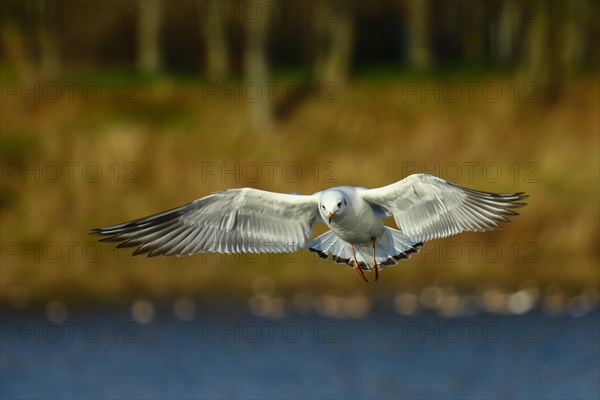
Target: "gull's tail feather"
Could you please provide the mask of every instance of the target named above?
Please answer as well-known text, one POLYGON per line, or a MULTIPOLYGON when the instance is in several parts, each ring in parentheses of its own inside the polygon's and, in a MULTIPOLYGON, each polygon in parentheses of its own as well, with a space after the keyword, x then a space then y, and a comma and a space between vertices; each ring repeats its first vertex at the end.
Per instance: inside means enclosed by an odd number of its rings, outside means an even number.
MULTIPOLYGON (((385 227, 384 234, 376 240, 376 260, 379 270, 384 266, 392 266, 418 252, 424 243, 413 241, 400 231, 389 227, 385 227)), ((340 238, 331 231, 328 231, 303 246, 311 251, 316 253, 320 258, 326 258, 331 254, 334 262, 339 263, 344 263, 354 267, 354 260, 350 243, 346 242, 340 238)), ((356 258, 361 269, 366 270, 371 270, 372 258, 372 243, 355 245, 356 258)))

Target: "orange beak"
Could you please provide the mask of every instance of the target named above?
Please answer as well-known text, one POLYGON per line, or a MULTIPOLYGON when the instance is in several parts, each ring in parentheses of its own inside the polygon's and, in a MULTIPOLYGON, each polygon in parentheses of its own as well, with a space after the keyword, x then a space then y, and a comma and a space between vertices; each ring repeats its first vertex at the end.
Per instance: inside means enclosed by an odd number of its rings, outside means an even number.
POLYGON ((331 223, 331 220, 333 216, 333 213, 330 212, 328 215, 329 223, 331 223))

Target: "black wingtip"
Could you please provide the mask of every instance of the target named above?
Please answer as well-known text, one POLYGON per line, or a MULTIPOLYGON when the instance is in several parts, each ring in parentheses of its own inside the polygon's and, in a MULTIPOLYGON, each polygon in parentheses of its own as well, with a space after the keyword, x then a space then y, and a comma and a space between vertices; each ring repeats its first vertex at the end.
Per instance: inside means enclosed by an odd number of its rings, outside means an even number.
MULTIPOLYGON (((392 266, 396 265, 400 261, 408 259, 414 254, 418 253, 423 246, 425 242, 418 242, 411 245, 404 251, 396 255, 390 257, 383 261, 378 263, 378 266, 392 266)), ((343 258, 336 255, 332 255, 332 259, 335 263, 340 264, 346 264, 351 267, 354 267, 354 260, 351 258, 343 258)), ((371 270, 371 266, 363 262, 359 262, 359 266, 362 270, 369 271, 371 270)), ((326 258, 329 256, 327 254, 317 250, 309 248, 309 250, 318 254, 322 258, 326 258)))
POLYGON ((123 241, 116 246, 115 248, 128 248, 135 247, 140 245, 139 243, 132 240, 125 240, 127 241, 123 241))
POLYGON ((116 243, 121 242, 124 240, 119 236, 121 235, 116 235, 112 234, 109 236, 105 234, 104 235, 109 237, 104 237, 98 240, 99 242, 106 243, 116 243))
POLYGON ((317 249, 311 247, 307 249, 309 250, 309 251, 317 254, 317 256, 323 259, 325 259, 329 256, 327 254, 317 249))

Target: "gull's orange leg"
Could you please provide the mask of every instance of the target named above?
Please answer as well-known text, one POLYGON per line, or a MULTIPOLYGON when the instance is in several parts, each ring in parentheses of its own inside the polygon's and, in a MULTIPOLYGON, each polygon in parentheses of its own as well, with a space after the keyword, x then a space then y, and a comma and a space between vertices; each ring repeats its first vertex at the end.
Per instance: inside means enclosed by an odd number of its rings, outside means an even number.
POLYGON ((372 265, 372 269, 374 277, 374 280, 377 281, 378 279, 378 268, 376 260, 376 238, 372 238, 373 261, 372 265))
POLYGON ((356 257, 354 246, 355 245, 351 244, 352 253, 354 258, 354 267, 357 271, 361 277, 365 282, 369 282, 368 281, 365 275, 359 265, 356 257))

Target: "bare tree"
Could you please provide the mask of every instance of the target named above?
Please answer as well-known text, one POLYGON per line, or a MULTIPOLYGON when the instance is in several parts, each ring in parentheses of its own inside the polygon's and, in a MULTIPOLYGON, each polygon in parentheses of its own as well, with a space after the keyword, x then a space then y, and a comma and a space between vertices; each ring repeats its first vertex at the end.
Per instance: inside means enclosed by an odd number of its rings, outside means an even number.
POLYGON ((407 26, 407 51, 409 65, 414 68, 421 70, 430 67, 432 60, 430 41, 430 23, 429 18, 431 18, 428 8, 430 4, 429 0, 417 0, 406 4, 407 9, 405 13, 407 26))
POLYGON ((151 74, 159 72, 162 67, 162 54, 160 42, 160 35, 162 20, 162 7, 161 0, 139 0, 137 4, 139 8, 139 18, 137 28, 138 45, 137 64, 139 70, 145 73, 151 74))
POLYGON ((570 1, 565 4, 566 8, 564 17, 563 32, 560 36, 562 40, 560 59, 566 77, 572 77, 582 65, 584 59, 585 49, 585 41, 590 23, 590 17, 594 15, 593 4, 589 1, 570 1))
POLYGON ((492 42, 491 48, 492 56, 497 62, 503 65, 511 65, 514 59, 515 45, 514 41, 517 32, 516 15, 517 6, 515 0, 504 0, 501 4, 498 15, 496 20, 492 22, 491 42, 492 42))
POLYGON ((0 42, 4 60, 14 66, 21 80, 28 81, 34 79, 36 69, 31 52, 27 44, 23 31, 16 20, 9 14, 0 26, 0 42))
MULTIPOLYGON (((57 23, 41 16, 40 15, 39 30, 38 28, 40 47, 40 71, 43 76, 47 78, 59 76, 61 67, 61 59, 59 37, 57 23)), ((42 6, 40 9, 44 9, 45 4, 50 2, 48 0, 41 0, 42 6)))
POLYGON ((223 10, 227 7, 228 0, 217 1, 211 0, 205 0, 200 4, 201 10, 200 20, 202 35, 204 36, 206 47, 206 60, 205 73, 207 78, 211 80, 222 81, 228 79, 230 75, 229 52, 226 35, 226 14, 223 10))
MULTIPOLYGON (((8 62, 12 64, 21 78, 26 81, 30 80, 56 77, 60 71, 60 50, 58 30, 56 21, 50 21, 44 13, 50 0, 31 0, 33 1, 19 3, 27 7, 31 7, 32 12, 36 13, 33 23, 17 13, 7 12, 0 27, 0 43, 4 56, 8 62), (35 35, 28 35, 32 30, 35 35)), ((52 7, 60 7, 61 3, 51 4, 52 7)))
POLYGON ((251 124, 254 131, 261 132, 269 130, 273 123, 273 109, 268 93, 268 80, 269 72, 266 52, 267 44, 267 36, 269 28, 271 4, 266 2, 254 3, 252 9, 256 10, 256 14, 247 14, 245 23, 246 29, 246 41, 244 49, 245 75, 249 91, 252 86, 257 91, 256 96, 253 96, 249 103, 251 124))
POLYGON ((521 82, 534 83, 539 90, 540 97, 547 101, 552 101, 557 98, 558 92, 562 83, 562 77, 559 72, 557 58, 559 44, 554 42, 560 21, 554 21, 555 11, 553 2, 539 2, 531 15, 524 15, 524 21, 525 29, 523 46, 521 50, 521 55, 518 75, 521 82))
POLYGON ((461 19, 461 31, 462 49, 463 57, 469 61, 481 62, 485 58, 486 48, 486 14, 485 10, 486 5, 484 2, 471 0, 469 3, 469 12, 465 12, 461 19))
POLYGON ((354 24, 352 2, 347 0, 339 0, 337 1, 318 1, 315 5, 316 8, 315 17, 316 43, 317 47, 315 65, 315 75, 318 83, 335 82, 339 84, 344 84, 348 78, 354 40, 354 24))

